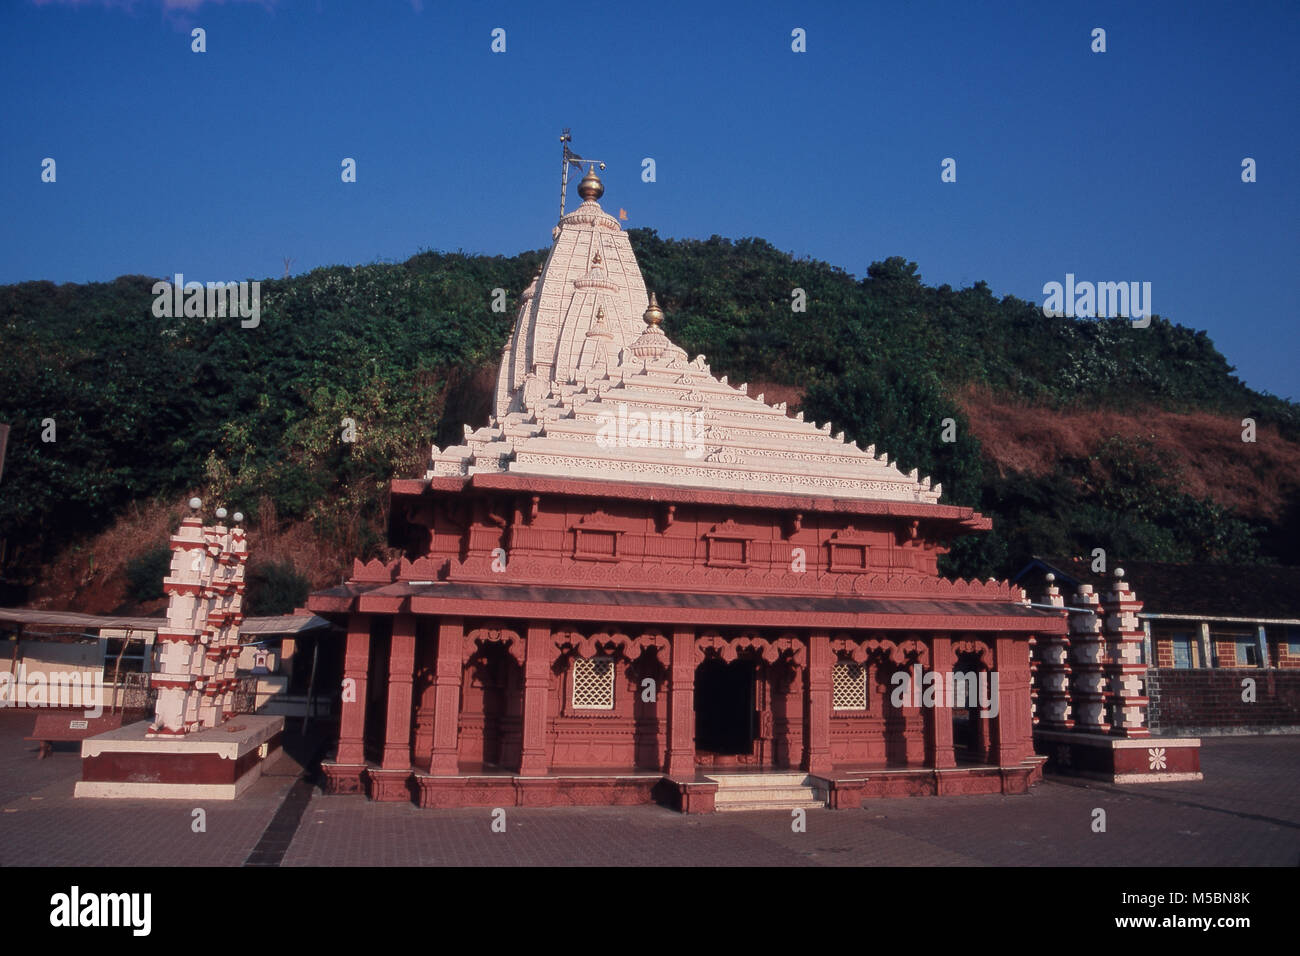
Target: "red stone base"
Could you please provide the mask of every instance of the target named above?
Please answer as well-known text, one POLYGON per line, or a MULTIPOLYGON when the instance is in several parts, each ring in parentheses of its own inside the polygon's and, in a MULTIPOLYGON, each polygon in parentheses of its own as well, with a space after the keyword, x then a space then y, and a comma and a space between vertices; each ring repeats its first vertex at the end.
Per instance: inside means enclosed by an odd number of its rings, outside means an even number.
POLYGON ((365 777, 368 788, 368 795, 374 800, 380 802, 395 802, 410 801, 416 795, 412 785, 412 773, 408 770, 387 770, 371 767, 366 770, 365 777))
POLYGON ((822 786, 830 793, 828 805, 831 809, 857 809, 863 807, 867 799, 906 796, 937 796, 987 794, 1025 794, 1042 776, 1042 758, 1032 758, 1015 767, 980 766, 945 769, 907 768, 850 772, 840 776, 824 777, 822 786))
POLYGON ((527 777, 503 775, 463 776, 452 777, 416 773, 409 774, 418 806, 428 808, 529 806, 535 807, 640 805, 655 802, 655 791, 662 778, 653 774, 629 776, 561 776, 527 777))
MULTIPOLYGON (((451 776, 325 763, 326 792, 334 794, 366 792, 375 801, 413 801, 421 808, 609 806, 660 804, 690 814, 714 812, 718 783, 704 778, 685 780, 655 774, 522 776, 507 774, 470 774, 451 776)), ((827 806, 832 809, 860 809, 871 797, 956 795, 997 793, 1024 794, 1041 777, 1043 758, 1033 758, 1016 767, 966 767, 943 770, 924 769, 872 770, 819 777, 820 788, 828 794, 827 806)))
POLYGON ((664 776, 660 790, 662 795, 661 801, 683 813, 691 814, 710 813, 715 811, 716 794, 719 786, 714 780, 680 780, 664 776))
POLYGON ((363 775, 366 769, 365 764, 344 764, 328 761, 324 761, 321 766, 325 778, 324 791, 328 794, 360 794, 366 791, 363 775))
POLYGON ((1047 758, 1047 770, 1064 775, 1077 776, 1117 783, 1147 783, 1198 780, 1203 779, 1199 762, 1200 739, 1194 738, 1159 738, 1155 737, 1128 739, 1088 733, 1048 731, 1039 731, 1034 734, 1035 750, 1047 758))

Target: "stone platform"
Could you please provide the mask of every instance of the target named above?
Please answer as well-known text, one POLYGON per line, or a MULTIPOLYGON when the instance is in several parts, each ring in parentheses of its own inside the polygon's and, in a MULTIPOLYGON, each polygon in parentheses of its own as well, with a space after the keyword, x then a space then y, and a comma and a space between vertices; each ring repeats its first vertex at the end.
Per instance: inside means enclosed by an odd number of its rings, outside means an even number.
POLYGON ((1122 784, 1197 781, 1203 779, 1200 767, 1200 740, 1196 738, 1155 737, 1119 738, 1101 734, 1066 731, 1034 731, 1034 741, 1037 752, 1047 757, 1047 771, 1122 784))
POLYGON ((278 751, 284 727, 283 716, 240 715, 215 728, 173 738, 146 737, 149 721, 141 721, 90 738, 82 742, 82 777, 74 791, 77 798, 134 798, 227 800, 236 798, 260 777, 264 762, 278 751))
POLYGON ((540 776, 523 776, 510 772, 433 775, 413 769, 384 769, 374 766, 323 761, 326 794, 363 794, 378 802, 412 802, 423 808, 450 808, 516 806, 548 807, 605 805, 618 806, 658 803, 689 814, 710 813, 720 809, 762 809, 815 806, 837 809, 860 809, 868 799, 902 796, 942 796, 964 794, 1024 794, 1041 779, 1044 757, 1031 757, 1012 767, 970 764, 949 768, 843 768, 828 775, 811 775, 804 771, 751 770, 722 773, 702 770, 687 780, 647 770, 554 772, 540 776))

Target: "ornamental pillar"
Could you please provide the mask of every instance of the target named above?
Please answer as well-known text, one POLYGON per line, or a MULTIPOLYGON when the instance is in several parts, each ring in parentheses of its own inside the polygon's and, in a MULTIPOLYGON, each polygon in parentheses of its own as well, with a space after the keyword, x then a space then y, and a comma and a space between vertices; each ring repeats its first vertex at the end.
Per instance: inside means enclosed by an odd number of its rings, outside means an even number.
POLYGON ((668 776, 682 780, 692 780, 695 775, 694 681, 696 665, 695 633, 690 628, 678 628, 673 631, 671 641, 671 668, 669 690, 669 738, 666 771, 668 776))
POLYGON ((1015 766, 1033 754, 1029 670, 1029 647, 1012 636, 998 635, 995 640, 995 669, 989 676, 989 708, 997 707, 996 714, 991 714, 997 735, 998 764, 1003 767, 1015 766))
POLYGON ((1072 700, 1076 729, 1083 732, 1106 733, 1109 729, 1105 716, 1105 694, 1106 676, 1104 670, 1105 640, 1102 634, 1102 607, 1092 585, 1080 584, 1072 601, 1075 606, 1093 613, 1073 613, 1070 619, 1072 668, 1074 673, 1072 700))
POLYGON ((339 764, 360 765, 365 763, 364 750, 365 721, 370 647, 370 619, 367 615, 351 614, 348 620, 344 662, 344 690, 341 708, 339 745, 336 760, 339 764))
POLYGON ((405 769, 411 767, 411 751, 410 744, 413 678, 416 641, 416 618, 408 613, 396 616, 393 621, 387 685, 387 706, 384 744, 381 763, 381 769, 405 769))
POLYGON ((524 669, 522 751, 519 772, 521 776, 544 776, 549 768, 547 757, 547 724, 551 667, 555 653, 552 636, 552 629, 549 623, 529 622, 526 639, 524 669))
POLYGON ((806 769, 810 774, 827 775, 831 774, 830 722, 832 703, 832 668, 835 660, 831 650, 829 635, 821 631, 808 634, 808 662, 806 688, 806 769))
POLYGON ((1110 734, 1121 737, 1146 737, 1150 734, 1146 718, 1146 711, 1149 701, 1144 692, 1145 666, 1141 661, 1143 634, 1136 615, 1143 607, 1123 577, 1123 569, 1116 569, 1111 589, 1104 596, 1106 643, 1106 660, 1105 671, 1109 681, 1107 697, 1110 705, 1110 734))
MULTIPOLYGON (((1035 647, 1037 666, 1035 674, 1039 689, 1039 726, 1045 730, 1069 730, 1074 726, 1070 684, 1072 671, 1070 663, 1070 639, 1064 634, 1045 634, 1038 637, 1035 647)), ((1050 573, 1046 575, 1047 588, 1041 602, 1064 610, 1065 600, 1055 582, 1055 575, 1050 573)))
POLYGON ((930 654, 932 671, 939 677, 936 686, 940 689, 935 696, 935 706, 924 709, 927 720, 927 758, 930 766, 937 770, 956 767, 953 738, 953 718, 950 703, 944 690, 949 685, 955 660, 951 638, 937 636, 931 639, 930 654))
POLYGON ((464 633, 463 619, 458 617, 441 618, 439 623, 435 677, 435 688, 433 742, 430 773, 437 775, 456 775, 459 769, 458 740, 461 683, 463 674, 462 654, 464 633))

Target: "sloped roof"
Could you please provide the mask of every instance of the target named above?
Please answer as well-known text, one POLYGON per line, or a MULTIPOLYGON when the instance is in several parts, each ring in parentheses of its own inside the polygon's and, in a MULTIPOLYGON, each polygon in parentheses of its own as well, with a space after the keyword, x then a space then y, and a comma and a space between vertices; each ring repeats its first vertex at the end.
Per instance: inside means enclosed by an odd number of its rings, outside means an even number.
MULTIPOLYGON (((1138 599, 1144 602, 1143 613, 1194 615, 1235 618, 1300 620, 1300 568, 1284 566, 1256 566, 1236 564, 1182 563, 1125 561, 1122 568, 1138 599)), ((1090 559, 1049 556, 1040 556, 1014 579, 1023 586, 1036 567, 1039 571, 1053 570, 1060 579, 1073 583, 1093 584, 1098 590, 1109 581, 1108 575, 1093 574, 1090 559)))
POLYGON ((702 355, 692 360, 657 327, 663 315, 652 305, 629 241, 616 219, 604 212, 588 190, 586 201, 559 221, 552 250, 540 274, 522 295, 513 332, 504 350, 491 422, 475 430, 466 427, 462 444, 434 450, 426 479, 496 473, 635 482, 641 484, 930 504, 938 503, 942 487, 915 473, 904 475, 887 457, 831 434, 830 423, 818 426, 736 386, 714 376, 702 355))
MULTIPOLYGON (((74 612, 24 608, 0 608, 0 621, 31 626, 118 629, 154 632, 168 624, 165 616, 152 617, 96 615, 74 612)), ((290 634, 330 626, 330 622, 313 614, 297 614, 262 617, 245 617, 240 626, 241 633, 249 634, 290 634)))

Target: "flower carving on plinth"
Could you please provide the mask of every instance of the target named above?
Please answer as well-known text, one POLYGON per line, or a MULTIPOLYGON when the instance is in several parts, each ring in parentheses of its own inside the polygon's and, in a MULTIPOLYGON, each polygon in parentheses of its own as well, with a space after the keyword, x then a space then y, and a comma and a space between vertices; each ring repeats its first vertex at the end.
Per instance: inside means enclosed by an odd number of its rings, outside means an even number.
POLYGON ((1149 769, 1153 771, 1166 769, 1166 749, 1162 747, 1148 747, 1149 769))

